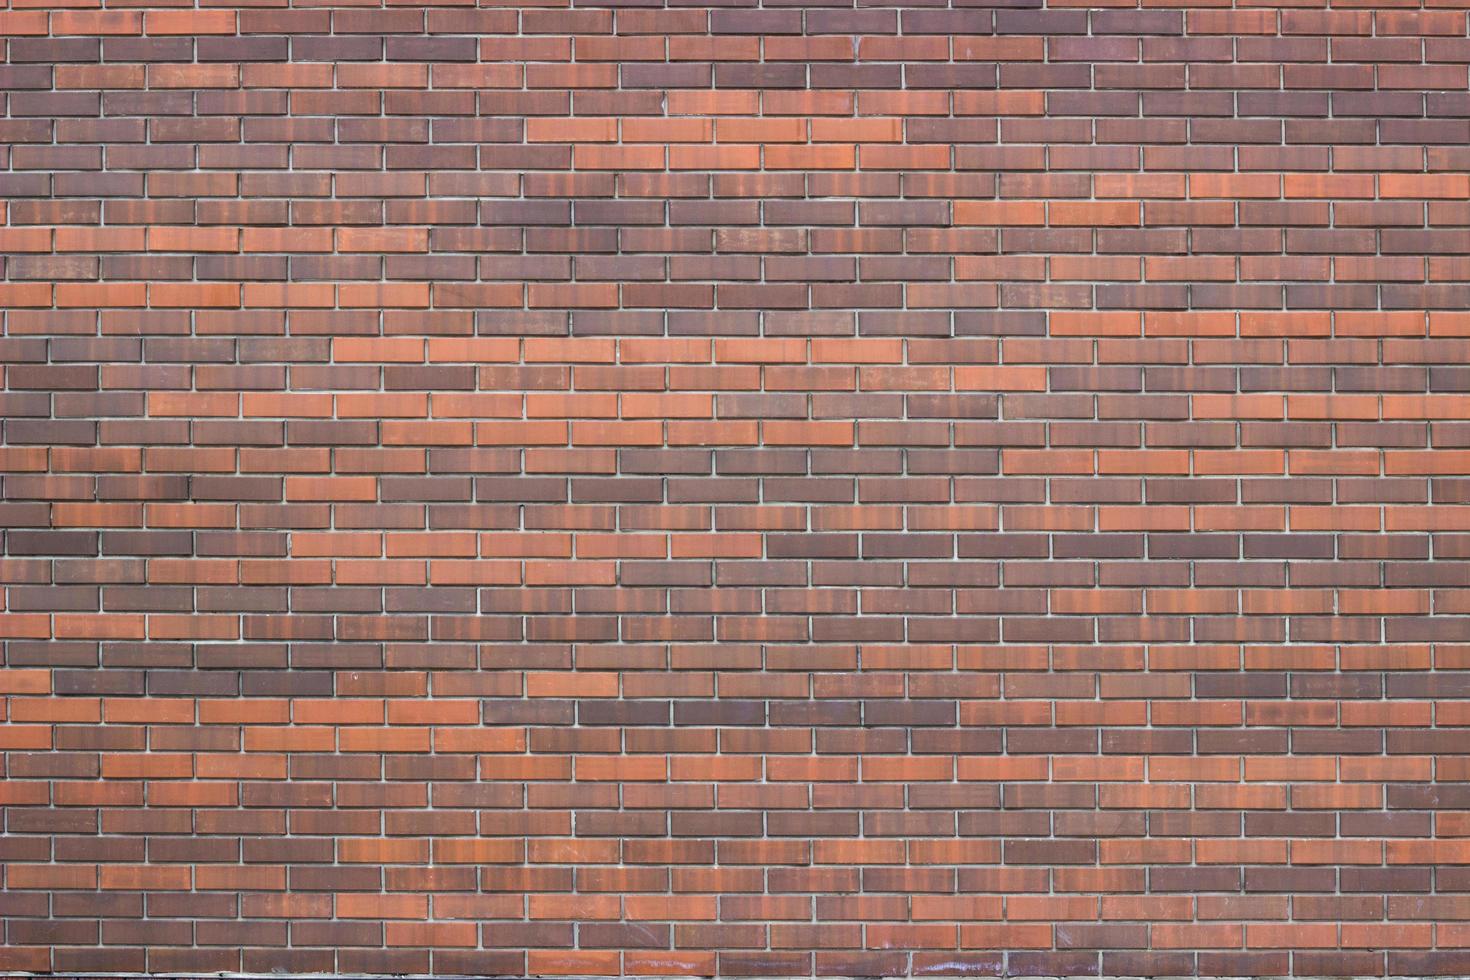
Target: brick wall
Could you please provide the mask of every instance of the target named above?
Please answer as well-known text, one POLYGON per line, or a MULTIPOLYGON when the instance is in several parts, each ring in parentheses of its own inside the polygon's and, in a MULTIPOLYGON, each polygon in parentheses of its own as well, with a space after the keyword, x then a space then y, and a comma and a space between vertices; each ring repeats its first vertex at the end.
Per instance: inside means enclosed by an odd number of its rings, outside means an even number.
POLYGON ((1470 47, 1464 3, 1083 6, 1019 4, 555 6, 60 3, 13 0, 0 12, 1 520, 1 970, 771 976, 1470 974, 1470 47))

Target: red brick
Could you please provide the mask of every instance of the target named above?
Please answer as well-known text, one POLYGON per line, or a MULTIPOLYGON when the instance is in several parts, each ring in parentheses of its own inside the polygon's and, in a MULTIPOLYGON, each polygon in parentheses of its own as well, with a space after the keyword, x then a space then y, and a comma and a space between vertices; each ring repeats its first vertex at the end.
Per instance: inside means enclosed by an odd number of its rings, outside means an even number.
POLYGON ((604 976, 1465 974, 1463 779, 1465 629, 1466 319, 1465 11, 1456 9, 879 7, 477 8, 472 5, 54 7, 28 0, 0 16, 7 44, 3 316, 0 746, 8 857, 1 971, 604 976))

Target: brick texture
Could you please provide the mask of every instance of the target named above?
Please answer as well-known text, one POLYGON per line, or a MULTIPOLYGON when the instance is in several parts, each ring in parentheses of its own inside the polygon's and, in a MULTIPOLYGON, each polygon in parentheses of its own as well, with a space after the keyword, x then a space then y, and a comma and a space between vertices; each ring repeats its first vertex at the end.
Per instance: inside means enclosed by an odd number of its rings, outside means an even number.
POLYGON ((0 712, 0 970, 694 976, 1422 975, 1470 973, 1470 47, 1465 2, 928 2, 525 5, 11 0, 0 9, 0 367, 0 712))

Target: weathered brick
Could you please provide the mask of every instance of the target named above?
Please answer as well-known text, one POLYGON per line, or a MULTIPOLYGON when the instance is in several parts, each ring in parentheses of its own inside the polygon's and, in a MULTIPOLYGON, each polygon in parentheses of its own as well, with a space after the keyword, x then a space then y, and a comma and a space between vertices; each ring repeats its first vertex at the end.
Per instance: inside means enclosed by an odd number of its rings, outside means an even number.
POLYGON ((1404 976, 1466 973, 1466 650, 1470 499, 1470 175, 1466 13, 1452 9, 1017 6, 902 2, 890 7, 374 4, 327 10, 156 6, 0 11, 8 61, 0 74, 0 738, 5 972, 777 976, 1404 976))

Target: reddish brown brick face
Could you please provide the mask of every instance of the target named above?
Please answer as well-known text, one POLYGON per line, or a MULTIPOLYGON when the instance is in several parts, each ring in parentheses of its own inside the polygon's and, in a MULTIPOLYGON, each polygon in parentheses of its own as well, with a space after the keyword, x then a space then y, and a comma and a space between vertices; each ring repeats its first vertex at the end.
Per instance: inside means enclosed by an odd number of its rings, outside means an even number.
POLYGON ((996 2, 481 3, 9 0, 0 11, 0 597, 0 971, 743 976, 1411 976, 1470 973, 1470 46, 1465 2, 996 2))

